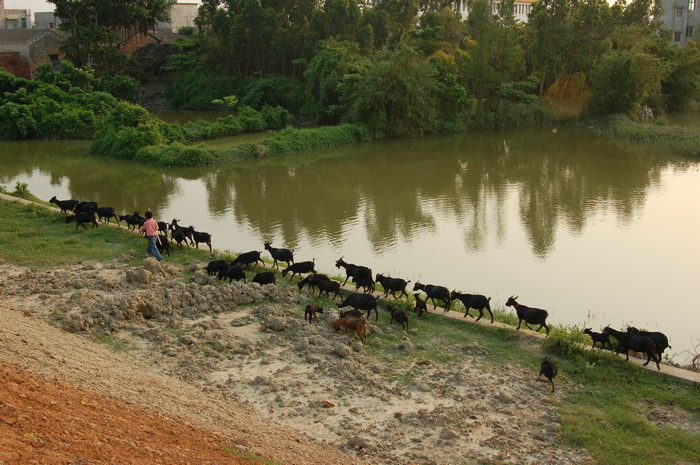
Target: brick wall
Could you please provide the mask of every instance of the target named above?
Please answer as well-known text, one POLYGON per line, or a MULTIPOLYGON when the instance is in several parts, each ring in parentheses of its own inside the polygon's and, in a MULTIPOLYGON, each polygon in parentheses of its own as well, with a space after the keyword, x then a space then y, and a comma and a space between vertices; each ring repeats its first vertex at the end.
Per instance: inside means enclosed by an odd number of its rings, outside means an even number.
POLYGON ((131 56, 141 47, 150 43, 158 43, 158 41, 148 34, 144 33, 138 33, 129 39, 125 45, 120 48, 121 52, 127 55, 131 56))
POLYGON ((4 68, 8 71, 17 76, 22 77, 27 79, 31 79, 31 71, 29 63, 22 62, 19 52, 0 52, 0 67, 4 68))

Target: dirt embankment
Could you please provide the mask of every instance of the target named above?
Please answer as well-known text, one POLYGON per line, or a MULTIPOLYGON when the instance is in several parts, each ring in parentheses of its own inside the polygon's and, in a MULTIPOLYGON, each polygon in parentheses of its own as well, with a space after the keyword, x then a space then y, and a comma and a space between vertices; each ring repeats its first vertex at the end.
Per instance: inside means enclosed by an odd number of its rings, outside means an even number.
MULTIPOLYGON (((314 325, 303 321, 300 311, 309 297, 293 288, 281 291, 277 287, 238 283, 210 285, 205 273, 195 270, 195 282, 183 282, 181 269, 149 259, 134 270, 117 263, 79 265, 70 269, 40 273, 8 266, 0 267, 2 317, 7 321, 0 334, 1 358, 33 373, 61 380, 105 397, 158 413, 145 416, 183 422, 190 438, 203 434, 201 444, 234 447, 288 464, 414 463, 441 464, 493 462, 504 464, 585 464, 593 462, 587 452, 565 447, 558 436, 559 420, 554 404, 558 394, 549 395, 543 383, 536 382, 532 372, 519 366, 499 366, 490 361, 488 350, 473 343, 458 347, 445 347, 446 352, 459 355, 453 362, 434 363, 400 355, 413 349, 410 332, 402 333, 399 328, 371 326, 372 337, 394 338, 402 343, 394 358, 368 354, 359 342, 333 332, 328 323, 336 314, 328 310, 314 325), (84 336, 93 331, 107 334, 100 345, 84 336)), ((16 439, 32 449, 39 446, 35 437, 17 429, 22 422, 0 417, 0 427, 14 431, 16 439)), ((94 399, 86 407, 76 400, 69 404, 57 397, 57 405, 93 409, 94 399)), ((95 435, 100 444, 110 444, 110 436, 95 435)), ((87 419, 90 428, 100 428, 103 423, 87 419)), ((122 463, 140 463, 127 458, 122 463)), ((140 445, 138 437, 128 440, 140 445)), ((46 386, 42 380, 28 380, 46 386)), ((139 421, 137 413, 129 421, 139 421)))

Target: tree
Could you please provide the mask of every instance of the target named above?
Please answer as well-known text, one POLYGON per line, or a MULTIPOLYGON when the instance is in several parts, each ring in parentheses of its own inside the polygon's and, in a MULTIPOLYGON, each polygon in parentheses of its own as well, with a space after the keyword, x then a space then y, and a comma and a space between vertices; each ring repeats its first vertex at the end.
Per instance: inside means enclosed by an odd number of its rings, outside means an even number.
POLYGON ((378 134, 405 136, 413 136, 433 131, 439 121, 439 111, 436 96, 439 86, 433 68, 408 46, 401 44, 394 50, 383 51, 374 56, 366 71, 345 75, 342 84, 338 87, 341 102, 348 108, 348 116, 351 121, 368 125, 373 133, 378 134))
POLYGON ((63 49, 68 59, 79 67, 90 65, 99 70, 120 70, 126 64, 126 57, 118 50, 124 43, 128 33, 135 32, 144 32, 152 29, 156 21, 168 20, 170 8, 175 0, 49 0, 55 7, 55 16, 61 19, 60 29, 69 33, 63 44, 63 49))

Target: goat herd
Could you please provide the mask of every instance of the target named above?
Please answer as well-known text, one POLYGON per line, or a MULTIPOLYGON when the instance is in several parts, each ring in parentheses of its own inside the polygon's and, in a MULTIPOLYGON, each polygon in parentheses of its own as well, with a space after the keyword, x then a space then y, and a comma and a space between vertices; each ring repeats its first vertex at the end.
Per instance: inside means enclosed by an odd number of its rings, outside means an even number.
MULTIPOLYGON (((384 292, 385 299, 390 295, 397 300, 402 296, 409 297, 406 288, 411 281, 377 274, 373 280, 371 268, 345 262, 342 257, 335 262, 336 269, 345 268, 346 279, 341 283, 315 271, 315 261, 294 262, 292 250, 272 247, 270 242, 265 242, 264 247, 271 255, 275 267, 279 270, 278 262, 284 262, 288 265, 281 273, 283 277, 291 272, 290 281, 298 274, 300 291, 307 285, 312 294, 317 289, 319 297, 323 295, 332 300, 339 296, 341 302, 337 308, 351 307, 351 310, 341 311, 339 319, 333 323, 336 330, 344 329, 346 333, 351 329, 365 344, 366 338, 366 322, 363 311, 367 312, 366 319, 370 318, 373 309, 378 320, 377 304, 380 297, 372 294, 378 282, 384 292), (351 279, 355 286, 355 292, 343 299, 341 288, 351 279)), ((613 351, 610 335, 617 339, 617 352, 628 354, 629 350, 646 354, 645 367, 653 358, 659 370, 661 357, 665 349, 671 347, 664 333, 642 331, 630 326, 625 333, 606 326, 600 334, 587 328, 583 331, 592 338, 594 348, 598 342, 604 350, 607 346, 613 351)), ((453 301, 460 301, 465 308, 465 318, 473 308, 479 312, 476 322, 480 320, 487 310, 492 324, 494 320, 489 297, 450 291, 446 287, 416 282, 413 287, 415 303, 414 309, 419 316, 428 311, 427 304, 428 299, 437 308, 436 299, 444 302, 444 312, 449 311, 453 301), (424 298, 417 290, 425 293, 424 298)), ((131 215, 117 216, 113 207, 98 207, 97 202, 80 202, 76 200, 57 200, 55 195, 49 202, 57 205, 65 214, 69 211, 75 213, 66 217, 66 223, 73 221, 87 230, 86 224, 91 222, 92 228, 97 227, 97 220, 108 224, 113 216, 118 224, 124 220, 131 231, 139 227, 147 220, 136 211, 131 215)), ((169 256, 172 251, 171 241, 177 242, 181 249, 183 241, 189 249, 190 244, 197 248, 200 243, 206 244, 212 253, 211 235, 205 232, 197 232, 193 226, 181 227, 176 218, 169 223, 159 222, 159 233, 158 249, 169 256), (168 240, 168 230, 172 234, 168 240)), ((259 262, 265 265, 261 257, 262 251, 251 251, 239 255, 233 261, 215 260, 208 263, 206 270, 209 275, 217 275, 219 280, 246 280, 245 270, 254 268, 259 262)), ((550 331, 546 322, 548 311, 527 306, 517 303, 518 296, 511 296, 504 305, 515 309, 519 322, 516 329, 520 329, 523 322, 530 329, 530 325, 539 325, 535 331, 545 328, 547 335, 550 331)), ((391 314, 391 324, 395 321, 405 330, 409 329, 407 311, 388 305, 387 309, 391 314)), ((554 391, 553 379, 558 371, 549 358, 545 356, 538 379, 544 374, 549 380, 554 391)), ((261 284, 276 284, 274 272, 267 271, 255 274, 252 281, 261 284)), ((312 303, 306 307, 305 317, 310 322, 324 309, 312 303)))

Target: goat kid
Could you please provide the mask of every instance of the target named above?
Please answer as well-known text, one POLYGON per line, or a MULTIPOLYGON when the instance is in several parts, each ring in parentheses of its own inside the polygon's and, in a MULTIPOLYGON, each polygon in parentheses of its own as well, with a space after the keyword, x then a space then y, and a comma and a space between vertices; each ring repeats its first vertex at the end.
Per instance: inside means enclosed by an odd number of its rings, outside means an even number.
POLYGON ((317 319, 317 315, 315 314, 319 313, 323 314, 323 308, 315 304, 310 304, 306 306, 305 312, 305 316, 304 317, 306 322, 307 316, 310 324, 312 321, 312 319, 317 319))

